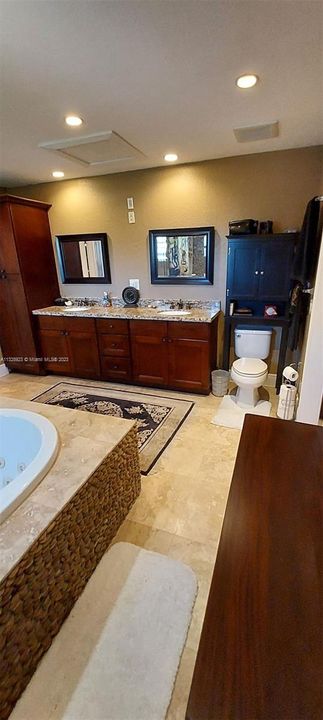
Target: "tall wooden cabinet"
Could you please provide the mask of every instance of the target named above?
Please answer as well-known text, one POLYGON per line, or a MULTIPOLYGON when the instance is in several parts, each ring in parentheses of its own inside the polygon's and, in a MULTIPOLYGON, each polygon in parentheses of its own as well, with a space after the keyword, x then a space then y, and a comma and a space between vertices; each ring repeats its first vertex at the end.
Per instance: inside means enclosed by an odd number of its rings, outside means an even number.
POLYGON ((38 360, 39 354, 36 320, 32 315, 32 310, 53 304, 54 299, 59 296, 59 290, 47 210, 52 206, 45 203, 7 195, 0 195, 0 344, 6 365, 10 369, 24 372, 37 373, 41 372, 41 365, 38 360))

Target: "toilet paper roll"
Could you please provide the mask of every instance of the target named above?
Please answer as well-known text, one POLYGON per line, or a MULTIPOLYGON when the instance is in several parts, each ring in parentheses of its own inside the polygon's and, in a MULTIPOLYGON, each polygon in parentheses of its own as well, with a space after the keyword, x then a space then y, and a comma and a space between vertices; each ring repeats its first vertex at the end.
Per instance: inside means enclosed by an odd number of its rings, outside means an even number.
POLYGON ((284 370, 283 371, 283 377, 288 380, 294 382, 298 379, 298 373, 294 368, 290 366, 286 366, 284 370))

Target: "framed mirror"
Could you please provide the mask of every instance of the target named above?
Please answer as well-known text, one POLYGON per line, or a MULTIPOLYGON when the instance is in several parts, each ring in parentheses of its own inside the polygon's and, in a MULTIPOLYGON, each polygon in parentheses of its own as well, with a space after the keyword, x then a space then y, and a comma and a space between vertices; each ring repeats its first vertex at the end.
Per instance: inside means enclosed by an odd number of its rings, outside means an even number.
POLYGON ((149 239, 151 274, 151 284, 213 284, 214 262, 214 227, 199 227, 195 228, 165 229, 149 231, 149 239))
POLYGON ((107 235, 106 233, 93 233, 87 234, 60 235, 56 237, 56 242, 57 252, 61 276, 63 284, 79 284, 89 283, 93 284, 104 283, 104 284, 111 283, 111 279, 107 235))

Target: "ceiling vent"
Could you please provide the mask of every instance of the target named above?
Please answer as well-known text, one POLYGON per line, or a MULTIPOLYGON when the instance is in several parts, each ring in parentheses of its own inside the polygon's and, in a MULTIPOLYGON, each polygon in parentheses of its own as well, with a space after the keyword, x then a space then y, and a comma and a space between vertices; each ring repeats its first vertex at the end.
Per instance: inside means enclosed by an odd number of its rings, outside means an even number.
POLYGON ((114 163, 127 160, 127 161, 144 157, 143 153, 119 135, 113 131, 109 131, 75 138, 52 141, 40 144, 39 147, 49 150, 57 152, 69 159, 87 166, 95 166, 103 164, 114 163))
POLYGON ((275 121, 270 123, 256 125, 250 126, 246 126, 233 129, 234 134, 238 142, 249 142, 273 138, 279 136, 279 121, 275 121))

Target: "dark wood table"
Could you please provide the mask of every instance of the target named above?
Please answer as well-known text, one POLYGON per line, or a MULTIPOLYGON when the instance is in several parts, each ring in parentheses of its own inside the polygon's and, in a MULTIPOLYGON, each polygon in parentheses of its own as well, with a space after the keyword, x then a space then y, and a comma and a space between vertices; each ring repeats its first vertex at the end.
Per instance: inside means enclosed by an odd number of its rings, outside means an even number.
POLYGON ((310 425, 251 415, 246 415, 237 457, 207 606, 186 715, 187 720, 323 720, 322 690, 323 684, 322 651, 322 611, 320 585, 322 578, 322 490, 323 428, 310 425))

